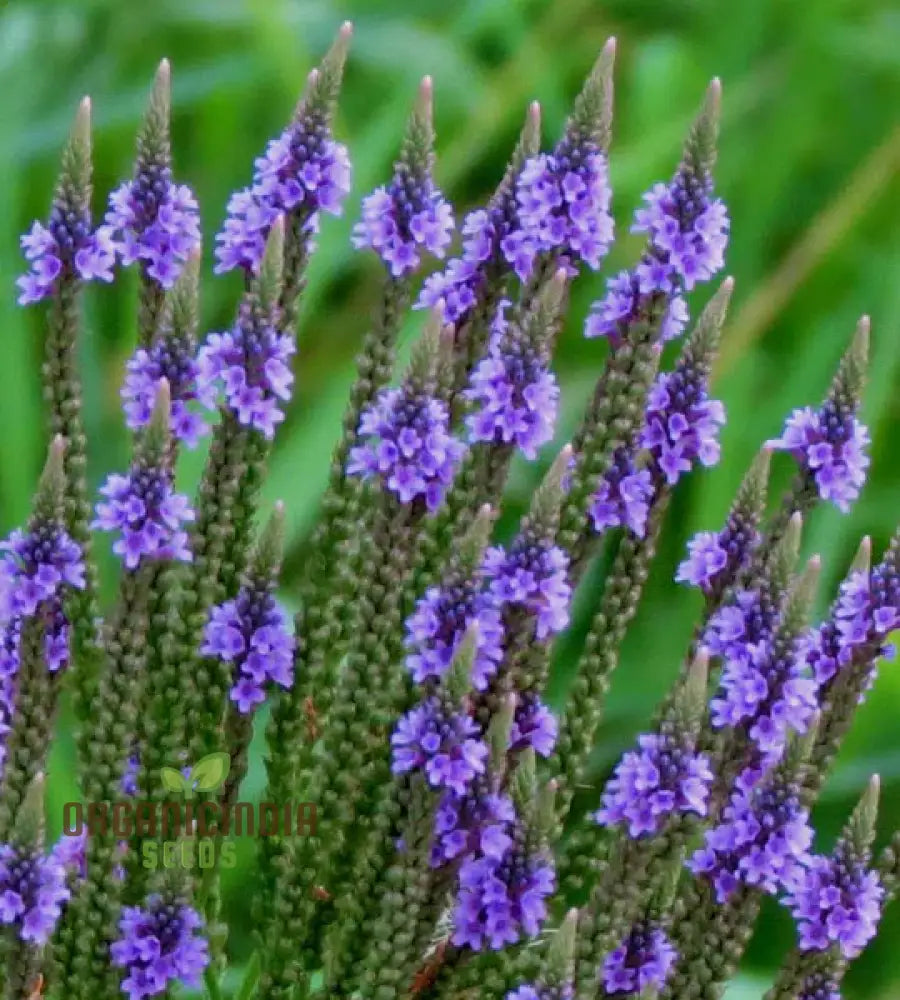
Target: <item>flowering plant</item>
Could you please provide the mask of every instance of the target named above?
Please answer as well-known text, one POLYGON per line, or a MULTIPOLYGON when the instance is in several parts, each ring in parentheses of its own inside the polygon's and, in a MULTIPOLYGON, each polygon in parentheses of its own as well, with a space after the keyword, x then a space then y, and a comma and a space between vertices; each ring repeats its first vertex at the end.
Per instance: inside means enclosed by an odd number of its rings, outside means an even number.
POLYGON ((878 777, 872 778, 831 852, 816 847, 810 810, 900 618, 900 534, 876 560, 865 538, 825 620, 809 622, 820 568, 817 556, 797 568, 804 518, 821 501, 848 512, 865 481, 869 437, 859 418, 870 332, 863 317, 820 405, 797 410, 751 464, 720 529, 697 534, 673 577, 703 594, 702 620, 650 728, 623 757, 585 816, 574 810, 624 637, 636 613, 674 487, 696 467, 716 464, 726 410, 710 383, 733 283, 725 277, 692 324, 688 297, 723 271, 730 219, 713 181, 721 86, 712 82, 669 181, 652 185, 631 226, 646 242, 634 266, 609 278, 583 332, 606 341, 594 392, 571 441, 558 450, 514 535, 495 538, 494 524, 513 457, 535 461, 552 446, 560 392, 551 364, 572 283, 601 266, 614 238, 608 170, 614 43, 603 48, 554 147, 541 152, 540 107, 532 105, 506 171, 488 205, 464 216, 454 257, 455 212, 435 181, 431 80, 423 81, 390 180, 364 199, 352 243, 381 261, 384 291, 362 348, 292 624, 276 598, 284 539, 282 503, 256 529, 268 453, 293 396, 299 299, 318 227, 345 208, 351 157, 332 129, 351 29, 347 25, 315 71, 289 124, 256 161, 250 186, 232 197, 215 246, 216 272, 239 271, 245 281, 231 327, 202 335, 198 302, 201 256, 197 198, 174 178, 169 137, 169 64, 161 64, 138 140, 134 175, 115 190, 99 225, 92 221, 90 102, 80 105, 48 218, 25 235, 18 301, 46 308, 44 383, 52 437, 28 525, 3 544, 0 566, 0 899, 4 997, 95 1000, 173 996, 179 982, 218 1000, 233 990, 219 888, 260 709, 267 701, 266 804, 312 806, 314 823, 261 828, 252 904, 259 945, 232 994, 245 1000, 472 998, 495 1000, 716 1000, 736 971, 765 896, 781 902, 798 929, 768 1000, 835 1000, 848 965, 867 946, 900 883, 900 835, 876 855, 878 777), (121 393, 134 448, 127 471, 110 475, 93 505, 87 491, 77 352, 84 287, 134 265, 139 271, 138 338, 121 393), (80 801, 66 814, 62 839, 45 847, 43 781, 61 699, 74 703, 80 801), (552 708, 545 699, 553 649, 570 624, 572 600, 604 546, 608 566, 566 701, 552 708), (92 531, 110 533, 121 568, 114 605, 100 613, 92 531), (210 438, 196 497, 178 491, 177 454, 210 438), (767 501, 769 465, 778 450, 797 466, 795 482, 772 510, 767 501), (408 307, 428 311, 408 366, 397 363, 398 332, 408 307))

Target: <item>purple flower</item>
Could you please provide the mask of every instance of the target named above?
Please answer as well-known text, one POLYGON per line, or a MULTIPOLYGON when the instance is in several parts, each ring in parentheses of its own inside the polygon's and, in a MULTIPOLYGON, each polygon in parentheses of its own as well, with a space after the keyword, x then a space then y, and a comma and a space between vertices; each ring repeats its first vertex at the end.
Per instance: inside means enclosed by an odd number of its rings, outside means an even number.
POLYGON ((198 396, 208 406, 213 406, 220 389, 224 392, 225 405, 241 425, 257 430, 270 440, 274 437, 276 427, 284 420, 284 413, 279 406, 279 401, 285 402, 290 399, 294 377, 290 365, 295 349, 294 338, 268 323, 258 321, 248 306, 242 306, 239 318, 230 332, 209 334, 198 355, 198 396))
POLYGON ((88 832, 86 826, 80 834, 71 835, 63 834, 52 848, 51 854, 57 863, 61 865, 69 877, 81 881, 87 878, 87 842, 88 832))
POLYGON ((664 266, 646 259, 633 271, 623 271, 607 280, 606 295, 593 304, 585 323, 584 335, 589 338, 606 337, 614 348, 620 346, 637 323, 650 316, 650 306, 655 293, 665 293, 666 305, 661 324, 660 337, 664 342, 676 338, 683 332, 688 320, 688 309, 684 298, 675 291, 664 266))
POLYGON ((679 566, 675 577, 676 581, 699 587, 708 594, 725 581, 732 581, 748 565, 759 541, 759 535, 755 528, 750 528, 743 518, 731 514, 722 532, 699 532, 688 542, 689 556, 679 566))
POLYGON ((832 857, 813 856, 807 860, 795 883, 789 888, 785 901, 798 923, 800 950, 824 951, 836 944, 845 959, 855 958, 876 934, 884 895, 877 872, 868 870, 864 864, 839 845, 832 857))
POLYGON ((32 850, 3 843, 0 847, 0 923, 12 928, 21 941, 39 946, 44 945, 49 939, 60 916, 62 904, 68 900, 70 894, 66 884, 66 871, 59 859, 52 854, 46 856, 32 850))
POLYGON ((609 211, 611 196, 606 157, 588 143, 576 144, 565 138, 552 154, 540 154, 529 159, 522 168, 517 187, 519 215, 525 240, 542 252, 558 250, 564 254, 581 260, 594 270, 598 268, 613 239, 613 221, 609 211))
POLYGON ((168 380, 171 396, 171 429, 175 437, 191 448, 195 447, 200 437, 208 431, 207 423, 191 408, 191 404, 201 402, 198 388, 199 366, 188 346, 166 338, 156 341, 149 349, 139 348, 128 362, 125 381, 121 392, 127 424, 130 429, 141 429, 149 424, 158 393, 160 380, 164 378, 168 380))
POLYGON ((201 237, 197 202, 189 186, 173 184, 168 168, 149 169, 145 167, 134 180, 123 183, 110 195, 110 206, 104 221, 113 247, 125 267, 140 260, 150 277, 166 290, 173 287, 185 263, 191 254, 199 248, 201 237))
POLYGON ((249 713, 265 700, 266 685, 272 683, 288 689, 293 681, 293 642, 289 633, 286 616, 278 606, 273 595, 267 591, 244 585, 235 598, 212 608, 205 627, 201 651, 203 655, 229 663, 233 668, 233 683, 229 695, 241 714, 249 713))
POLYGON ((841 415, 833 403, 827 403, 818 411, 808 408, 795 410, 788 419, 781 437, 766 442, 769 447, 790 452, 802 467, 814 480, 821 498, 832 502, 841 511, 846 513, 859 495, 870 460, 866 450, 869 444, 868 429, 852 414, 841 415))
POLYGON ((481 736, 479 726, 468 716, 445 708, 438 697, 434 695, 399 719, 391 740, 393 751, 393 771, 397 774, 418 770, 424 771, 429 783, 436 788, 446 788, 462 796, 474 778, 484 772, 489 751, 481 736))
POLYGON ((514 841, 500 860, 482 855, 471 855, 463 861, 459 874, 459 885, 453 916, 454 929, 451 942, 458 947, 467 947, 477 951, 487 947, 496 950, 517 942, 524 936, 532 937, 538 934, 547 912, 546 899, 555 889, 555 871, 549 854, 542 851, 529 851, 514 841))
POLYGON ((765 658, 780 619, 779 607, 770 595, 760 590, 742 590, 737 591, 728 602, 716 611, 710 619, 703 636, 703 643, 710 653, 725 660, 733 660, 751 665, 761 662, 765 658))
POLYGON ((552 542, 519 535, 507 549, 502 546, 490 547, 485 554, 483 566, 490 579, 489 590, 499 604, 523 611, 535 619, 535 635, 537 639, 544 639, 565 629, 568 625, 571 587, 567 580, 568 555, 552 542))
POLYGON ((636 1000, 649 989, 661 990, 669 977, 677 957, 677 953, 664 930, 652 922, 644 921, 635 925, 620 945, 607 956, 602 966, 602 979, 604 996, 624 1000, 636 1000))
POLYGON ((4 764, 7 754, 7 741, 15 711, 16 695, 15 679, 18 672, 19 661, 18 654, 18 627, 12 633, 12 624, 18 625, 18 621, 5 625, 0 634, 0 778, 2 778, 4 764))
POLYGON ((36 221, 20 242, 29 270, 16 281, 20 292, 18 303, 24 305, 39 301, 53 294, 57 281, 63 277, 74 277, 82 281, 101 280, 109 283, 113 279, 114 250, 108 231, 102 228, 92 232, 88 212, 67 211, 63 205, 55 204, 52 209, 48 227, 36 221))
POLYGON ((561 984, 547 985, 523 985, 507 993, 505 1000, 573 1000, 575 995, 573 986, 570 981, 561 984))
POLYGON ((471 680, 476 690, 484 691, 502 660, 504 633, 500 613, 490 595, 484 592, 480 578, 456 584, 429 588, 416 605, 406 624, 405 646, 407 651, 406 663, 416 683, 423 683, 426 679, 444 677, 468 629, 476 621, 479 627, 471 680))
POLYGON ((0 619, 34 615, 40 606, 57 599, 65 587, 81 590, 85 585, 85 572, 81 549, 62 526, 55 522, 35 520, 28 532, 14 531, 5 542, 0 543, 0 550, 3 554, 0 563, 0 619))
POLYGON ((652 476, 649 469, 638 469, 629 450, 620 447, 614 454, 612 463, 594 495, 590 510, 590 515, 595 529, 599 534, 611 527, 626 527, 636 536, 641 538, 645 535, 647 517, 654 494, 652 476))
POLYGON ((469 386, 463 395, 473 406, 466 419, 470 440, 516 445, 528 459, 535 459, 539 447, 551 440, 557 413, 559 390, 554 374, 549 370, 546 345, 533 343, 524 331, 508 323, 505 316, 508 300, 502 300, 499 305, 492 325, 492 332, 487 355, 477 365, 471 375, 469 386))
POLYGON ((724 266, 724 252, 728 242, 729 220, 723 201, 710 198, 710 183, 698 185, 696 177, 691 177, 684 171, 680 171, 669 185, 658 183, 644 195, 645 206, 636 213, 632 231, 648 233, 653 259, 668 270, 670 280, 689 290, 697 283, 709 280, 724 266))
POLYGON ((696 852, 688 862, 688 868, 697 875, 703 875, 712 882, 718 902, 723 903, 742 885, 751 886, 772 894, 793 884, 807 859, 812 837, 808 811, 802 806, 796 789, 776 775, 769 775, 752 787, 735 789, 717 825, 706 833, 704 846, 696 852))
POLYGON ((444 270, 430 275, 425 281, 414 308, 431 310, 438 306, 442 306, 444 320, 458 327, 463 325, 469 314, 478 301, 478 295, 485 282, 484 274, 477 264, 463 259, 455 258, 450 260, 444 270))
POLYGON ((317 229, 319 211, 340 216, 343 200, 349 191, 351 170, 346 148, 332 139, 328 129, 301 115, 280 136, 269 143, 264 155, 257 159, 251 186, 232 195, 227 208, 228 216, 222 230, 216 237, 217 274, 240 267, 249 272, 256 272, 262 259, 269 230, 279 215, 290 214, 303 221, 305 231, 312 235, 317 229))
POLYGON ((138 1000, 164 993, 172 982, 177 980, 191 987, 197 987, 202 973, 209 961, 208 946, 201 934, 203 920, 197 911, 182 902, 155 894, 148 897, 145 906, 124 906, 119 922, 119 937, 110 948, 112 963, 126 973, 121 987, 131 1000, 138 1000))
POLYGON ((449 789, 443 793, 435 817, 435 827, 430 859, 431 867, 438 868, 467 856, 481 856, 497 861, 502 859, 512 844, 516 814, 511 798, 485 785, 485 777, 476 777, 463 796, 449 789))
POLYGON ((516 753, 530 746, 538 756, 549 758, 554 749, 558 733, 558 724, 554 715, 535 693, 526 692, 518 697, 510 737, 509 749, 516 753))
POLYGON ((421 264, 420 247, 436 258, 442 259, 452 239, 454 224, 452 208, 434 184, 430 174, 420 176, 407 169, 397 169, 390 186, 378 188, 363 200, 362 221, 353 228, 352 243, 357 248, 371 248, 381 257, 396 279, 414 272, 421 264))
POLYGON ((645 734, 638 738, 639 749, 625 754, 604 790, 601 809, 593 815, 600 825, 626 825, 631 837, 660 833, 672 816, 692 813, 701 817, 706 815, 713 775, 707 755, 695 752, 670 735, 645 734))
POLYGON ((168 559, 188 562, 192 559, 184 524, 194 520, 195 515, 186 496, 173 491, 169 474, 163 470, 134 464, 127 476, 111 474, 99 492, 105 499, 98 503, 93 527, 105 531, 118 532, 120 536, 113 545, 113 551, 122 558, 127 569, 135 569, 142 559, 168 559))
POLYGON ((352 448, 347 473, 365 478, 379 477, 386 488, 394 493, 403 505, 422 498, 431 512, 438 508, 465 450, 463 445, 451 435, 449 411, 442 401, 418 392, 405 385, 399 388, 388 388, 381 391, 375 401, 362 415, 359 427, 359 437, 362 443, 352 448))
POLYGON ((679 367, 673 371, 659 375, 649 394, 644 428, 641 438, 641 446, 649 450, 659 474, 670 486, 675 485, 683 472, 689 472, 695 460, 708 467, 717 463, 720 455, 718 436, 720 426, 725 423, 725 411, 722 402, 708 398, 705 378, 700 378, 692 369, 679 367))

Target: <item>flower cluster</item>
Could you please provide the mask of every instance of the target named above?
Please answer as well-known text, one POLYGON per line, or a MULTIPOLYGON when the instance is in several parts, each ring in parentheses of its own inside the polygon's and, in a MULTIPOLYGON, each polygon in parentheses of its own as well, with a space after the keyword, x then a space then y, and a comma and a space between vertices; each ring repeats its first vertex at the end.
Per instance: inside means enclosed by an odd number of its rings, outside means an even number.
POLYGON ((234 681, 229 696, 242 714, 247 714, 265 700, 267 683, 275 684, 285 688, 290 687, 293 679, 293 643, 288 630, 286 617, 270 592, 244 585, 235 598, 212 608, 204 631, 201 654, 232 664, 234 681))
POLYGON ((680 171, 669 185, 658 183, 644 195, 644 206, 636 212, 632 231, 648 233, 652 255, 666 270, 659 275, 659 290, 666 291, 666 287, 680 284, 689 291, 698 282, 709 280, 723 267, 729 229, 729 219, 723 201, 710 198, 710 184, 698 184, 696 178, 690 178, 680 171))
POLYGON ((10 927, 21 940, 36 945, 43 945, 48 941, 61 914, 62 906, 68 899, 70 894, 66 884, 66 869, 53 854, 43 855, 32 850, 3 843, 0 847, 0 924, 10 927))
POLYGON ((133 429, 145 428, 150 422, 162 378, 167 380, 171 395, 171 408, 170 417, 172 434, 192 449, 209 429, 207 423, 191 406, 201 401, 198 385, 199 367, 196 358, 187 345, 164 337, 156 341, 149 349, 139 348, 128 362, 124 384, 121 391, 127 425, 133 429))
POLYGON ((20 292, 18 302, 23 305, 39 301, 52 295, 57 282, 63 276, 73 276, 82 281, 100 280, 112 282, 115 251, 108 231, 102 227, 92 232, 88 213, 65 209, 62 205, 54 205, 48 226, 35 222, 29 232, 21 238, 21 246, 30 270, 16 281, 20 292))
POLYGON ((635 925, 624 940, 605 959, 602 970, 602 982, 605 997, 634 1000, 649 990, 660 991, 665 984, 677 958, 677 953, 664 930, 653 922, 645 921, 635 925))
POLYGON ((231 331, 209 334, 199 353, 197 361, 199 398, 208 406, 213 406, 220 388, 224 393, 225 405, 241 425, 257 430, 270 440, 274 437, 275 429, 284 419, 284 413, 279 406, 279 401, 289 401, 294 378, 290 363, 295 350, 294 337, 272 325, 257 323, 244 309, 231 331))
POLYGON ((37 523, 27 532, 16 530, 0 546, 3 555, 0 564, 0 619, 34 615, 40 606, 57 599, 63 586, 81 590, 85 585, 85 571, 81 550, 65 529, 54 522, 37 523))
POLYGON ((631 837, 659 833, 672 816, 691 813, 705 817, 713 775, 708 758, 686 747, 672 735, 645 734, 638 738, 639 750, 626 753, 604 789, 601 809, 595 813, 595 820, 602 825, 625 825, 631 837))
MULTIPOLYGON (((593 304, 585 322, 584 335, 589 338, 606 337, 615 348, 627 338, 629 332, 643 318, 649 317, 651 298, 654 292, 660 292, 660 279, 655 272, 661 265, 651 260, 644 260, 632 271, 622 271, 608 280, 605 296, 593 304)), ((688 308, 685 299, 679 294, 669 289, 660 326, 660 339, 666 341, 677 338, 683 332, 688 320, 688 308)))
POLYGON ((544 639, 565 629, 568 624, 571 587, 567 580, 569 558, 561 548, 547 541, 519 535, 508 548, 493 546, 485 553, 484 568, 489 577, 490 591, 499 604, 521 609, 535 619, 535 635, 537 639, 544 639))
POLYGON ((463 455, 465 447, 451 435, 449 413, 445 404, 436 398, 401 387, 385 389, 362 415, 358 434, 362 442, 351 449, 348 473, 366 478, 379 477, 387 489, 395 493, 401 503, 407 504, 422 498, 431 512, 437 509, 463 455))
POLYGON ((466 855, 480 856, 500 861, 513 842, 511 834, 516 817, 515 807, 509 797, 485 786, 486 778, 476 778, 465 795, 461 796, 451 790, 445 791, 437 808, 430 862, 432 867, 438 868, 466 855))
POLYGON ((557 985, 523 985, 514 990, 507 993, 505 1000, 574 1000, 574 988, 570 982, 557 985))
POLYGON ((291 213, 304 221, 306 232, 315 233, 319 211, 340 216, 344 199, 349 192, 351 171, 347 148, 332 139, 327 128, 301 116, 280 135, 269 143, 263 156, 256 159, 252 186, 232 195, 227 207, 228 216, 222 230, 216 237, 217 274, 240 267, 249 272, 257 271, 263 256, 268 233, 279 215, 291 213))
POLYGON ((747 566, 759 540, 759 533, 740 517, 732 514, 721 532, 699 532, 688 542, 688 557, 679 566, 675 577, 676 581, 699 587, 708 594, 723 581, 735 579, 739 571, 747 566))
POLYGON ((876 934, 884 892, 877 873, 866 869, 862 863, 839 848, 832 857, 815 856, 809 859, 787 894, 786 901, 797 921, 800 949, 821 951, 837 945, 845 959, 855 958, 876 934))
MULTIPOLYGON (((742 588, 734 594, 728 603, 719 608, 709 621, 703 635, 703 643, 712 655, 742 664, 754 665, 762 661, 767 653, 780 618, 779 606, 764 589, 747 590, 742 588)), ((714 701, 711 707, 715 714, 716 706, 714 701)))
POLYGON ((423 771, 432 787, 448 789, 462 796, 475 777, 484 772, 488 755, 488 747, 481 738, 479 726, 467 715, 447 708, 438 696, 431 696, 399 720, 391 739, 393 751, 393 771, 398 774, 419 770, 423 771))
POLYGON ((689 369, 678 368, 672 372, 660 374, 648 396, 646 420, 641 439, 641 446, 649 449, 655 466, 668 485, 675 485, 682 473, 690 471, 695 460, 706 466, 717 464, 720 454, 718 435, 720 426, 725 423, 725 409, 720 401, 709 398, 704 379, 700 379, 689 369))
POLYGON ((109 209, 103 222, 111 244, 123 265, 128 266, 139 260, 145 266, 147 274, 166 290, 173 287, 187 259, 199 248, 201 237, 198 205, 190 187, 174 184, 167 169, 145 170, 140 171, 133 181, 126 182, 111 193, 109 209))
POLYGON ((203 919, 193 908, 179 901, 172 901, 157 893, 149 897, 144 906, 130 906, 123 909, 119 924, 119 937, 112 945, 110 951, 113 964, 128 973, 122 981, 122 989, 131 1000, 138 1000, 164 993, 173 981, 179 980, 189 986, 198 986, 199 978, 209 961, 208 944, 201 934, 203 919))
POLYGON ((738 787, 733 793, 719 823, 706 833, 704 845, 688 861, 689 870, 712 881, 718 902, 723 903, 742 885, 753 886, 770 893, 789 888, 801 873, 812 841, 808 810, 802 806, 796 789, 778 777, 766 778, 749 789, 738 787))
POLYGON ((433 184, 430 176, 416 177, 409 171, 397 172, 390 186, 378 188, 364 199, 362 209, 362 220, 354 227, 352 241, 356 248, 370 247, 381 257, 396 279, 414 272, 421 264, 420 247, 439 259, 443 258, 452 239, 454 224, 452 208, 433 184))
POLYGON ((540 252, 558 251, 581 260, 594 270, 598 268, 613 239, 613 221, 609 211, 611 196, 606 159, 601 152, 589 144, 572 142, 564 138, 553 154, 541 154, 529 159, 523 167, 518 181, 517 192, 520 219, 526 242, 540 252))
POLYGON ((648 514, 654 495, 653 479, 649 469, 637 467, 630 451, 621 447, 615 452, 610 467, 601 482, 594 496, 590 509, 590 516, 595 530, 599 533, 614 527, 626 527, 637 537, 642 538, 645 533, 648 514))
POLYGON ((508 300, 500 303, 492 325, 492 332, 487 354, 477 365, 471 375, 469 386, 464 395, 473 406, 466 419, 470 440, 494 443, 515 444, 528 459, 536 458, 538 448, 549 441, 553 435, 560 389, 548 365, 544 350, 538 349, 522 331, 511 328, 505 316, 508 300))
POLYGON ((818 412, 808 407, 794 411, 787 421, 781 437, 767 441, 769 447, 791 453, 802 467, 813 479, 822 498, 830 501, 843 512, 847 512, 857 497, 864 482, 869 460, 866 450, 870 442, 867 427, 851 414, 841 415, 833 405, 827 403, 818 412))
POLYGON ((826 972, 816 972, 805 977, 796 996, 797 1000, 842 1000, 838 983, 833 975, 826 972))
POLYGON ((546 899, 555 889, 555 874, 552 862, 544 852, 526 850, 514 839, 499 859, 483 855, 473 855, 466 858, 459 871, 459 887, 453 915, 454 927, 452 942, 457 946, 480 950, 484 948, 499 949, 516 942, 524 935, 533 936, 538 933, 547 912, 546 899))
POLYGON ((504 634, 500 613, 490 594, 484 591, 480 577, 476 580, 468 580, 456 585, 433 586, 426 591, 407 620, 405 644, 407 652, 406 663, 415 682, 420 684, 429 678, 439 679, 446 674, 467 631, 474 622, 478 628, 471 680, 475 690, 485 690, 491 677, 495 674, 502 659, 504 634))
POLYGON ((118 532, 121 536, 114 542, 113 551, 122 558, 127 569, 135 569, 143 559, 162 559, 189 562, 192 558, 184 525, 194 520, 195 515, 187 497, 173 490, 170 475, 164 470, 135 463, 127 475, 111 474, 99 492, 105 499, 98 503, 93 527, 103 531, 118 532))

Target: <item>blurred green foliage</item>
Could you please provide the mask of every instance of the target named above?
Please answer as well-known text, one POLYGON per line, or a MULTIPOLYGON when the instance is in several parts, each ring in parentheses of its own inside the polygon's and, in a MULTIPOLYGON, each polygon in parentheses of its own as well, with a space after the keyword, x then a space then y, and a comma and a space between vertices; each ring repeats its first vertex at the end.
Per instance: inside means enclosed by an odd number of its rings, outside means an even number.
MULTIPOLYGON (((5 292, 0 298, 0 520, 4 531, 24 517, 41 458, 43 430, 38 377, 41 309, 24 312, 14 304, 13 279, 20 268, 17 235, 46 212, 61 143, 77 100, 88 92, 95 102, 96 209, 114 184, 129 173, 134 131, 157 59, 168 55, 174 68, 174 130, 177 176, 199 191, 209 254, 229 191, 248 182, 252 159, 287 120, 308 69, 344 18, 354 19, 356 32, 337 131, 349 143, 355 166, 354 196, 346 219, 326 220, 303 306, 298 395, 276 449, 266 497, 287 502, 293 541, 284 596, 288 602, 327 467, 356 351, 380 282, 376 260, 351 253, 348 240, 357 197, 386 176, 419 77, 435 77, 440 179, 461 211, 477 203, 496 183, 529 100, 542 100, 548 139, 556 135, 576 87, 607 35, 620 37, 612 173, 621 237, 605 271, 630 263, 640 243, 627 234, 628 220, 642 190, 671 173, 686 124, 711 75, 723 78, 725 98, 718 185, 733 215, 728 267, 738 282, 716 386, 731 412, 720 467, 694 476, 679 491, 644 605, 628 641, 595 760, 599 778, 649 716, 685 648, 699 599, 670 582, 690 531, 720 524, 733 490, 760 442, 776 432, 790 407, 818 401, 859 312, 872 314, 874 357, 865 414, 874 434, 874 473, 849 519, 829 508, 813 517, 805 545, 825 557, 824 607, 862 532, 873 534, 877 552, 897 523, 900 342, 900 11, 887 0, 763 0, 729 3, 706 0, 348 0, 158 0, 148 4, 103 0, 9 0, 0 9, 0 274, 5 292)), ((92 480, 126 461, 128 444, 117 402, 124 361, 133 345, 135 285, 128 279, 91 293, 83 349, 92 480)), ((870 771, 880 771, 885 787, 881 836, 900 824, 900 675, 889 664, 863 709, 818 811, 823 846, 827 845, 870 771)), ((602 362, 603 346, 581 339, 581 321, 604 278, 591 275, 579 282, 557 360, 566 399, 560 441, 570 432, 602 362)), ((895 913, 848 983, 848 997, 884 1000, 900 995, 899 915, 895 913)), ((749 955, 747 974, 731 996, 753 998, 790 940, 789 922, 773 910, 749 955)), ((231 277, 205 283, 203 310, 207 330, 229 323, 239 284, 231 277)), ((239 959, 249 948, 244 865, 226 887, 239 959)), ((71 738, 65 734, 55 752, 54 799, 71 793, 71 738)), ((519 513, 539 473, 523 464, 515 466, 507 517, 519 513)), ((560 657, 554 689, 561 694, 581 635, 578 626, 560 657)), ((597 573, 580 594, 581 627, 601 579, 597 573)), ((195 478, 202 456, 191 456, 183 475, 195 478)), ((777 460, 775 477, 786 482, 789 463, 777 460)), ((257 791, 263 778, 258 765, 248 782, 257 791)))

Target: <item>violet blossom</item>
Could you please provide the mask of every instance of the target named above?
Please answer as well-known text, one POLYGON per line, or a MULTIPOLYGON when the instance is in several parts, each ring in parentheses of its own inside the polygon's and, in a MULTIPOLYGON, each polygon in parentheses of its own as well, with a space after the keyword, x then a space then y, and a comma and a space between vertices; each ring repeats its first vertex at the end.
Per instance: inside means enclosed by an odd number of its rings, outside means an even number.
POLYGON ((604 960, 601 977, 605 997, 621 1000, 637 1000, 649 990, 661 990, 666 983, 677 958, 677 953, 663 928, 650 921, 643 921, 636 924, 620 944, 604 960))

